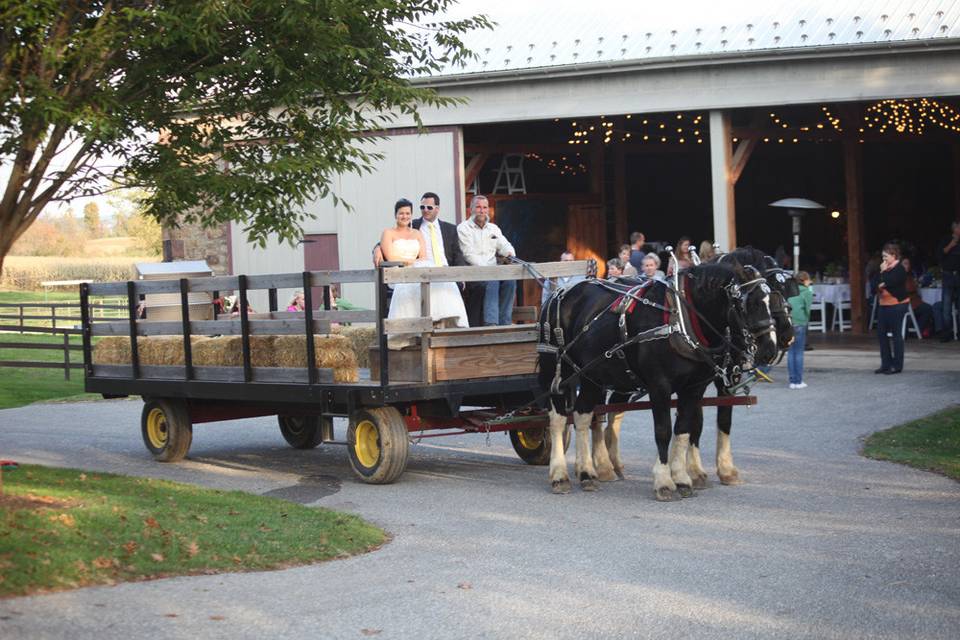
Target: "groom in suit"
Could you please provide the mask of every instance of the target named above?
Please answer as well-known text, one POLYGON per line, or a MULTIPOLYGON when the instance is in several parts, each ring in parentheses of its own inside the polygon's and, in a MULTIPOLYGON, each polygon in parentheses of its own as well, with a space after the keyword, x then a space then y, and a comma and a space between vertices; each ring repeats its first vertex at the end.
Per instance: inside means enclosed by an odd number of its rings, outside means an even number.
MULTIPOLYGON (((433 192, 425 192, 421 198, 420 205, 421 217, 412 222, 412 227, 420 230, 426 241, 427 254, 426 258, 438 266, 464 266, 468 264, 462 252, 459 241, 457 226, 439 219, 440 203, 439 196, 433 192), (436 252, 439 247, 442 251, 436 252)), ((482 305, 472 304, 466 304, 469 326, 482 326, 482 305)), ((468 296, 463 284, 460 284, 461 294, 467 302, 473 302, 473 298, 468 296)), ((467 287, 475 283, 467 283, 467 287)))
POLYGON ((425 192, 421 198, 420 203, 421 217, 412 221, 412 228, 421 230, 426 242, 427 254, 426 258, 438 266, 462 266, 467 264, 463 256, 459 243, 456 225, 439 219, 440 201, 438 194, 431 192, 425 192), (439 256, 434 254, 437 248, 441 249, 439 256))

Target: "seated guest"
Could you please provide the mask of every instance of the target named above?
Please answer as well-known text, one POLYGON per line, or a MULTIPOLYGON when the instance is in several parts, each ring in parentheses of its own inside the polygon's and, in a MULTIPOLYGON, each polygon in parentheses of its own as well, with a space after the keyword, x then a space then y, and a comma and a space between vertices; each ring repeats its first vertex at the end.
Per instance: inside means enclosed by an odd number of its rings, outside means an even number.
POLYGON ((709 240, 703 240, 699 248, 699 256, 702 262, 708 262, 718 255, 713 245, 709 240))
POLYGON ((642 260, 647 251, 645 240, 645 235, 641 232, 637 231, 630 234, 630 244, 631 252, 629 257, 629 261, 639 273, 642 266, 642 260))
POLYGON ((304 295, 302 291, 297 291, 294 295, 289 304, 287 308, 287 312, 296 312, 304 310, 304 295))
MULTIPOLYGON (((497 225, 489 221, 489 201, 484 195, 475 195, 470 204, 471 217, 459 224, 457 229, 461 251, 467 264, 474 266, 493 266, 516 255, 514 248, 497 225)), ((492 280, 485 283, 483 310, 483 322, 488 326, 511 324, 514 301, 516 293, 516 280, 492 280)))
POLYGON ((667 276, 672 276, 679 271, 693 266, 693 262, 690 253, 690 249, 691 243, 690 238, 686 236, 682 236, 678 241, 674 253, 675 259, 671 257, 667 271, 667 276))
POLYGON ((665 275, 659 268, 661 264, 659 256, 654 252, 650 252, 644 256, 642 263, 642 275, 647 278, 665 280, 665 275))
POLYGON ((623 275, 623 262, 618 258, 611 258, 606 262, 607 270, 607 279, 613 279, 623 275))
MULTIPOLYGON (((586 279, 584 275, 565 276, 564 277, 552 278, 545 280, 542 292, 541 301, 541 307, 554 292, 562 288, 568 289, 575 284, 586 279)), ((565 251, 561 254, 560 261, 573 261, 576 259, 571 251, 565 251)))
POLYGON ((933 307, 929 304, 923 301, 919 293, 919 288, 914 273, 911 268, 911 262, 909 257, 902 257, 901 262, 907 274, 906 283, 906 288, 912 310, 917 320, 923 338, 930 338, 935 328, 933 307))
POLYGON ((639 271, 630 261, 630 258, 632 251, 630 244, 625 244, 620 247, 620 250, 618 256, 623 265, 623 276, 630 277, 634 277, 638 275, 639 271))

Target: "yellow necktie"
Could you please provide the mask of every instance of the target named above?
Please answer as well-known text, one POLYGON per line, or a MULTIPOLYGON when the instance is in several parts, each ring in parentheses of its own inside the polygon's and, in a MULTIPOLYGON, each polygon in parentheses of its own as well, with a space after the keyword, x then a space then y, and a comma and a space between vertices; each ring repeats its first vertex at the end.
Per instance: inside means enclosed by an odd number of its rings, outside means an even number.
POLYGON ((433 224, 428 224, 431 239, 431 243, 434 262, 436 266, 442 266, 442 261, 441 257, 442 251, 440 244, 439 239, 433 224))

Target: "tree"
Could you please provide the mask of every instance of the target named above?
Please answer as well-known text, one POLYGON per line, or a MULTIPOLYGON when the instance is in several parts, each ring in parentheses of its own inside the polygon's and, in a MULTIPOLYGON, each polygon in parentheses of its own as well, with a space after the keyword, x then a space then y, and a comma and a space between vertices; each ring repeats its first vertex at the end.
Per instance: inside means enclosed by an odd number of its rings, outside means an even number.
POLYGON ((101 223, 99 211, 99 207, 96 202, 92 201, 85 204, 83 208, 83 220, 85 228, 91 237, 98 237, 101 232, 101 223))
POLYGON ((161 223, 175 224, 178 218, 211 226, 230 220, 242 221, 251 237, 262 245, 272 232, 291 242, 300 237, 303 203, 310 198, 331 196, 330 183, 337 173, 370 171, 376 155, 362 149, 362 134, 383 129, 402 114, 420 121, 418 109, 457 102, 409 80, 461 62, 470 55, 461 38, 468 30, 491 27, 484 15, 461 20, 437 19, 455 0, 30 0, 0 0, 0 160, 7 175, 5 189, 0 182, 0 261, 48 203, 107 192, 113 184, 147 190, 146 213, 161 223), (104 159, 117 158, 114 168, 105 166, 104 159))

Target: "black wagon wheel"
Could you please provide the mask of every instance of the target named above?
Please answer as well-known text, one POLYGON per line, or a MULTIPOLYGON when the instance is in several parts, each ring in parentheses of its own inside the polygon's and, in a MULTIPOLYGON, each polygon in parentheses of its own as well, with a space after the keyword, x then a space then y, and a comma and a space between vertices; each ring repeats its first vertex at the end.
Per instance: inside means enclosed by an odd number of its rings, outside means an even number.
MULTIPOLYGON (((508 432, 511 443, 515 451, 522 460, 530 465, 543 466, 549 464, 551 452, 551 439, 549 427, 532 427, 530 428, 512 430, 508 432)), ((570 444, 571 432, 570 426, 566 425, 564 429, 563 438, 564 451, 566 452, 570 444)))
POLYGON ((348 449, 351 466, 356 475, 364 482, 372 484, 388 484, 394 482, 403 472, 407 463, 409 451, 408 430, 405 422, 399 411, 392 407, 380 407, 376 408, 356 410, 350 417, 347 437, 348 449))
POLYGON ((298 449, 313 449, 322 443, 325 431, 332 433, 332 418, 325 416, 294 416, 278 415, 278 422, 281 433, 288 444, 292 447, 298 449))
POLYGON ((163 462, 174 462, 184 459, 192 443, 192 425, 186 403, 178 399, 150 399, 145 401, 141 418, 141 430, 144 444, 156 460, 163 462))

